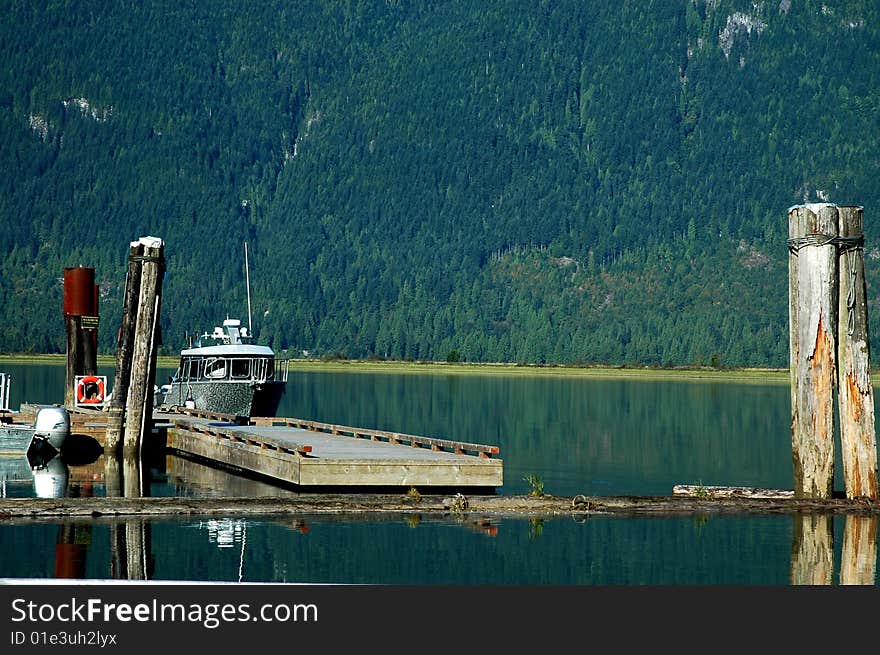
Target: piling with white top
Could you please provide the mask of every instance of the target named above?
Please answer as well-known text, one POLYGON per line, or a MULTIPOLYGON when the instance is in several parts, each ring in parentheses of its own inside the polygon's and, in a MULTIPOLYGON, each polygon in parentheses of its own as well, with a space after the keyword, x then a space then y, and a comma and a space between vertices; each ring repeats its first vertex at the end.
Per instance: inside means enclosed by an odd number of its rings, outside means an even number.
POLYGON ((152 416, 152 406, 158 342, 162 283, 165 268, 164 247, 163 241, 154 237, 143 237, 139 242, 144 245, 143 254, 140 258, 141 268, 140 288, 136 310, 130 379, 126 409, 123 445, 123 457, 140 456, 143 435, 149 433, 152 416))

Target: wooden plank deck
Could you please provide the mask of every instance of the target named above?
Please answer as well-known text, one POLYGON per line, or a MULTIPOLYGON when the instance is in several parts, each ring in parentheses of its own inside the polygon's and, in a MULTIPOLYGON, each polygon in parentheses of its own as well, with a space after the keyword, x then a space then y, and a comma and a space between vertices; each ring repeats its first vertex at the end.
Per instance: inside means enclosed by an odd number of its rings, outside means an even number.
POLYGON ((503 485, 503 461, 496 457, 499 447, 377 430, 355 428, 287 418, 254 419, 244 426, 234 417, 190 411, 156 414, 156 420, 167 428, 167 447, 175 451, 304 487, 432 487, 495 488, 503 485))

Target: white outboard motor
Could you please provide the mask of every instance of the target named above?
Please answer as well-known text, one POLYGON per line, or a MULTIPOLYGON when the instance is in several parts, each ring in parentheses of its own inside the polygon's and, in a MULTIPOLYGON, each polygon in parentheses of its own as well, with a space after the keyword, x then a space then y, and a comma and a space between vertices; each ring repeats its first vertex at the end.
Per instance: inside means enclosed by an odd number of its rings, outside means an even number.
POLYGON ((62 445, 69 434, 71 426, 70 417, 68 410, 62 407, 44 407, 39 410, 35 420, 35 425, 34 440, 38 439, 46 441, 56 449, 60 451, 62 445))

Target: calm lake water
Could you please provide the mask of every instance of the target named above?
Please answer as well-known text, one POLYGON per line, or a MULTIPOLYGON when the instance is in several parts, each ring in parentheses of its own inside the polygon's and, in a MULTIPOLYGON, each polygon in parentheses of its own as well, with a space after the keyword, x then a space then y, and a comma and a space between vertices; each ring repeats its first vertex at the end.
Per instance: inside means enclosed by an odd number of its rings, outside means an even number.
MULTIPOLYGON (((78 577, 96 579, 127 577, 117 547, 121 535, 136 535, 147 562, 136 575, 158 580, 428 584, 717 585, 827 583, 875 584, 877 520, 817 517, 558 518, 553 520, 391 517, 380 520, 318 515, 300 520, 237 518, 62 523, 17 521, 0 523, 0 578, 78 577)), ((293 372, 278 415, 495 445, 500 446, 505 481, 498 494, 523 494, 530 488, 525 476, 538 475, 548 495, 667 495, 677 483, 792 488, 788 384, 596 378, 293 372)), ((296 495, 291 491, 170 456, 152 475, 150 495, 296 495)), ((65 367, 3 365, 13 378, 11 404, 60 402, 65 367)), ((103 495, 100 457, 97 462, 66 462, 68 495, 103 495)), ((36 496, 35 481, 24 476, 3 486, 6 496, 36 496)), ((160 381, 172 371, 159 370, 160 381)), ((112 379, 112 369, 99 371, 112 379)))

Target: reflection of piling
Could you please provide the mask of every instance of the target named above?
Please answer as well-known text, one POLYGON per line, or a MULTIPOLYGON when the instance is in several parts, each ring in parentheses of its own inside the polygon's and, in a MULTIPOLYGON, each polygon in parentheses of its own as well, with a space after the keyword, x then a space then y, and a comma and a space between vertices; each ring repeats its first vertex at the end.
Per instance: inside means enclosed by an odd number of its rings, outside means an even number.
POLYGON ((864 516, 848 514, 845 521, 841 559, 840 580, 840 585, 875 585, 877 552, 878 516, 864 516))
POLYGON ((104 459, 104 471, 105 491, 106 497, 118 497, 122 496, 122 482, 121 459, 116 453, 106 453, 104 459))
POLYGON ((832 516, 825 514, 803 514, 794 516, 794 525, 791 568, 791 585, 828 585, 832 584, 833 566, 833 547, 832 516))
POLYGON ((147 496, 144 492, 144 482, 142 468, 142 458, 131 455, 124 455, 122 458, 122 493, 125 498, 137 498, 147 496))
POLYGON ((148 522, 141 520, 130 520, 123 523, 114 522, 110 527, 111 539, 111 551, 110 574, 113 579, 130 580, 147 580, 153 577, 153 557, 151 551, 151 528, 148 522))
POLYGON ((867 304, 862 251, 862 210, 858 207, 841 207, 826 202, 789 208, 789 253, 790 372, 792 416, 792 451, 795 496, 829 498, 833 491, 834 443, 834 390, 838 389, 843 467, 847 496, 877 499, 877 460, 874 427, 873 395, 869 369, 867 304))
POLYGON ((75 377, 83 375, 95 375, 97 371, 97 348, 98 296, 93 267, 64 268, 64 278, 63 310, 65 325, 67 356, 67 364, 65 386, 65 406, 71 408, 75 406, 75 377))
POLYGON ((142 520, 125 521, 126 570, 126 579, 133 580, 148 580, 150 574, 148 545, 149 541, 149 525, 142 520))

